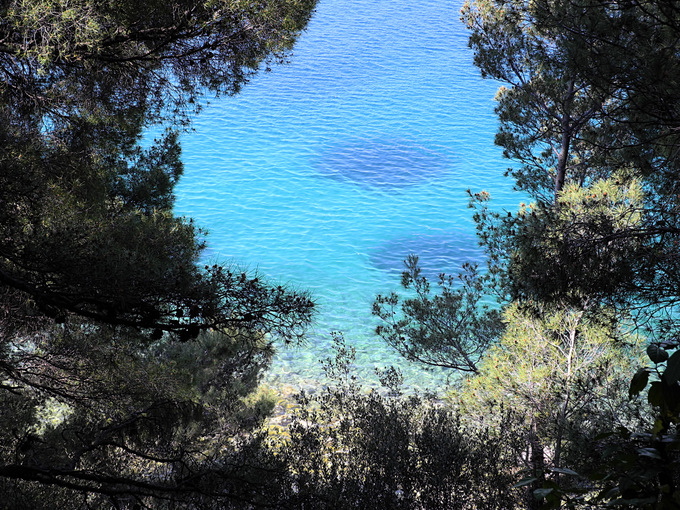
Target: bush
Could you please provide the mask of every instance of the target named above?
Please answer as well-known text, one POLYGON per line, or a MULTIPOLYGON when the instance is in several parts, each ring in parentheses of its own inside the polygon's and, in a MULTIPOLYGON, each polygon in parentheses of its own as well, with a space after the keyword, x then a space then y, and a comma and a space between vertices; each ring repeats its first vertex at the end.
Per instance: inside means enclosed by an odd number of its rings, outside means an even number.
POLYGON ((507 446, 511 438, 504 435, 514 427, 500 427, 496 430, 479 430, 463 424, 456 412, 444 406, 431 396, 402 396, 397 387, 398 372, 388 372, 386 381, 391 388, 391 393, 364 392, 350 372, 354 351, 337 338, 337 358, 325 365, 337 384, 325 389, 315 400, 304 394, 300 397, 301 406, 290 428, 290 438, 279 448, 289 468, 290 480, 282 489, 280 504, 287 507, 340 509, 347 508, 481 508, 490 510, 516 507, 522 494, 511 486, 514 480, 512 449, 507 446))

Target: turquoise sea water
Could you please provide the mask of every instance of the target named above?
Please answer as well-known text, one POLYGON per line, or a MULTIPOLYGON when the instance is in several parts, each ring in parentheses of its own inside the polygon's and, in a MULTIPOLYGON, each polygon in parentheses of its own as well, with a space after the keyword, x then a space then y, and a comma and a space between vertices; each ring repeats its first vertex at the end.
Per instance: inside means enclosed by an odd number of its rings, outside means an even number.
POLYGON ((240 264, 291 286, 310 290, 318 303, 319 315, 305 347, 280 351, 270 378, 273 383, 313 386, 323 377, 317 360, 329 356, 330 331, 342 331, 347 341, 356 347, 358 377, 372 382, 374 369, 396 364, 403 369, 407 385, 436 386, 447 373, 426 373, 402 360, 373 333, 376 323, 370 312, 374 295, 398 288, 403 259, 410 252, 418 253, 428 273, 455 272, 464 260, 482 261, 467 203, 466 189, 491 191, 496 207, 516 207, 510 181, 501 175, 508 165, 492 142, 496 128, 493 97, 498 85, 481 79, 467 47, 467 31, 459 20, 460 1, 416 0, 321 0, 314 18, 297 45, 290 63, 258 76, 236 97, 214 100, 194 122, 195 131, 183 138, 185 174, 177 189, 176 213, 193 217, 210 232, 208 258, 240 264))

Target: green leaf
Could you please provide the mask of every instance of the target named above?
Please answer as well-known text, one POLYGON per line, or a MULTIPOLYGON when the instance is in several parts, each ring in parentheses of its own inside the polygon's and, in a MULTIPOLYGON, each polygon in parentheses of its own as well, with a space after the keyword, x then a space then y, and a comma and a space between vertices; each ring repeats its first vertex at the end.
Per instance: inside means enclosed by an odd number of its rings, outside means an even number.
POLYGON ((669 359, 669 354, 665 349, 661 348, 659 344, 653 343, 647 347, 647 353, 652 362, 656 363, 656 364, 664 362, 669 359))
POLYGON ((658 451, 659 450, 657 450, 653 448, 640 448, 637 453, 641 456, 661 460, 662 458, 658 451))
POLYGON ((539 500, 543 499, 549 496, 554 490, 555 489, 549 488, 540 488, 542 489, 537 489, 533 491, 533 494, 536 499, 539 500))
POLYGON ((629 390, 629 398, 632 398, 640 393, 647 385, 649 378, 649 371, 645 368, 640 368, 632 378, 629 390))
POLYGON ((677 383, 680 378, 680 349, 672 355, 668 361, 666 368, 663 374, 662 379, 666 384, 671 385, 677 383))
POLYGON ((648 402, 652 405, 658 407, 662 407, 664 401, 663 388, 661 382, 656 381, 651 384, 648 394, 648 402))
POLYGON ((553 468, 550 470, 554 473, 558 473, 573 476, 580 476, 578 473, 570 469, 566 468, 553 468))
POLYGON ((522 479, 511 487, 514 488, 519 488, 528 486, 537 481, 539 479, 536 477, 527 477, 522 479))
POLYGON ((659 434, 662 430, 663 431, 665 427, 663 422, 661 419, 657 419, 656 421, 655 419, 654 425, 652 429, 652 433, 655 435, 659 434))

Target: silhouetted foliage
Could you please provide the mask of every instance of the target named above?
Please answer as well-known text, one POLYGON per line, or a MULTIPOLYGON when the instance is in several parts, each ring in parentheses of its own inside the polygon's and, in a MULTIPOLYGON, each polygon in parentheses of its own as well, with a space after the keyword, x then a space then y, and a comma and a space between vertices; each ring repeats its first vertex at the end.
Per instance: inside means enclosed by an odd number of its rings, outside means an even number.
POLYGON ((292 484, 282 499, 282 507, 343 509, 366 508, 424 508, 497 509, 513 507, 518 503, 521 492, 512 488, 514 459, 510 442, 515 441, 512 415, 508 412, 497 429, 479 429, 465 424, 455 411, 430 397, 422 396, 399 396, 399 378, 397 372, 389 371, 382 375, 393 396, 363 389, 351 372, 354 349, 345 345, 342 339, 336 338, 336 358, 325 363, 335 380, 333 385, 315 396, 302 394, 301 401, 302 406, 290 428, 290 436, 280 454, 287 458, 292 484))
POLYGON ((680 5, 677 1, 597 2, 574 0, 482 0, 465 4, 464 18, 472 32, 470 43, 482 74, 505 82, 497 97, 501 126, 496 141, 520 167, 510 170, 518 189, 528 193, 534 202, 522 205, 518 213, 494 212, 487 205, 488 193, 472 194, 480 236, 490 255, 490 276, 507 297, 530 309, 577 309, 592 321, 605 310, 615 324, 631 327, 652 341, 648 354, 658 369, 642 368, 632 380, 631 398, 649 387, 642 420, 610 426, 593 442, 592 451, 605 452, 579 475, 572 470, 561 473, 571 481, 531 480, 543 508, 604 506, 678 508, 676 405, 680 394, 674 361, 678 332, 678 237, 680 230, 678 221, 678 106, 680 5))
POLYGON ((439 276, 438 293, 431 292, 430 283, 421 273, 417 256, 412 255, 405 261, 406 267, 402 277, 402 286, 406 291, 413 290, 413 297, 403 298, 394 292, 386 296, 378 295, 373 305, 373 314, 379 317, 384 323, 375 329, 378 335, 407 359, 428 366, 437 366, 465 372, 478 372, 479 361, 488 347, 501 334, 502 326, 499 312, 485 304, 485 278, 480 276, 475 266, 465 264, 462 273, 456 277, 443 274, 439 276))
POLYGON ((240 507, 263 499, 263 450, 254 434, 271 402, 253 393, 262 372, 268 365, 273 340, 298 341, 314 310, 308 295, 263 282, 256 274, 222 266, 198 264, 206 235, 189 220, 173 216, 174 188, 183 171, 178 133, 186 127, 203 92, 234 94, 258 68, 286 58, 298 34, 304 29, 314 7, 314 0, 246 2, 235 0, 68 2, 46 0, 34 2, 8 1, 0 6, 0 396, 0 504, 7 508, 240 507), (159 133, 156 140, 146 139, 150 128, 159 133))

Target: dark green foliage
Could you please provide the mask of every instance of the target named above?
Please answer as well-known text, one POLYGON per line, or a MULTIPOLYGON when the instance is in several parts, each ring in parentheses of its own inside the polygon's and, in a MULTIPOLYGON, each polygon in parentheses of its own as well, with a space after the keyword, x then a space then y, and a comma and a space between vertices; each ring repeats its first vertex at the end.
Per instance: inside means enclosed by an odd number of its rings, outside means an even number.
POLYGON ((289 466, 293 485, 285 496, 283 507, 344 509, 365 508, 422 508, 497 509, 515 507, 519 501, 520 491, 511 489, 513 461, 510 444, 513 440, 510 414, 506 416, 498 429, 480 429, 465 424, 454 411, 430 398, 415 396, 399 398, 381 395, 378 391, 365 392, 350 374, 354 351, 337 338, 339 356, 329 364, 335 371, 337 386, 328 388, 316 397, 302 396, 302 409, 291 426, 289 442, 284 450, 289 466))
POLYGON ((97 508, 115 507, 127 501, 156 508, 164 500, 170 508, 201 500, 208 496, 214 505, 225 507, 244 498, 257 499, 262 476, 249 473, 259 451, 257 436, 245 435, 261 424, 263 403, 249 398, 272 354, 266 343, 247 333, 207 333, 190 343, 180 343, 167 338, 142 348, 136 335, 91 326, 87 332, 71 322, 16 345, 6 361, 15 367, 14 378, 7 381, 2 394, 3 403, 0 478, 4 493, 11 494, 10 508, 52 508, 52 497, 65 498, 59 508, 79 508, 84 501, 97 508))
POLYGON ((246 2, 223 0, 213 1, 70 3, 48 1, 31 3, 6 2, 0 20, 0 148, 0 282, 31 297, 46 314, 60 317, 69 313, 115 324, 173 332, 187 340, 206 327, 246 327, 288 334, 307 321, 312 305, 306 297, 271 288, 251 276, 217 267, 196 268, 203 235, 190 221, 172 216, 173 188, 182 172, 177 130, 182 128, 202 91, 235 93, 261 63, 284 57, 311 14, 314 1, 246 2), (144 129, 166 121, 167 132, 146 147, 141 141, 144 129))
POLYGON ((556 508, 569 499, 569 506, 679 508, 677 465, 678 359, 676 355, 678 324, 679 273, 678 130, 680 123, 677 89, 680 82, 680 5, 677 1, 595 2, 576 0, 497 0, 466 5, 463 16, 472 30, 470 43, 483 74, 502 80, 509 87, 498 92, 498 111, 501 127, 496 141, 520 167, 511 171, 518 188, 530 194, 534 204, 522 205, 518 214, 491 212, 486 206, 487 194, 475 194, 479 231, 492 261, 491 275, 505 294, 528 308, 573 306, 594 318, 605 308, 607 315, 656 341, 646 351, 656 368, 641 368, 632 379, 627 393, 633 398, 649 387, 642 421, 632 418, 616 429, 612 423, 592 444, 592 450, 602 452, 583 465, 580 478, 573 473, 563 473, 568 480, 548 480, 534 492, 545 508, 556 508))
MULTIPOLYGON (((661 273, 661 268, 650 266, 650 259, 658 248, 659 241, 647 234, 648 218, 644 208, 644 194, 638 181, 632 181, 626 185, 610 180, 599 180, 586 188, 569 184, 562 190, 554 207, 546 204, 523 204, 516 214, 494 212, 488 208, 488 195, 473 195, 472 200, 481 241, 486 245, 492 267, 492 274, 509 299, 542 301, 587 308, 604 304, 620 306, 629 305, 658 286, 655 280, 661 273)), ((668 244, 672 237, 670 233, 663 242, 668 244)))
POLYGON ((602 302, 637 308, 645 302, 647 315, 675 306, 679 294, 677 244, 680 231, 677 184, 679 114, 676 84, 680 82, 679 38, 680 30, 680 4, 675 1, 646 0, 641 2, 593 2, 577 0, 502 0, 467 4, 463 17, 472 30, 470 44, 483 75, 499 79, 507 85, 498 94, 498 113, 502 124, 496 142, 505 148, 505 155, 521 165, 512 172, 518 188, 529 193, 534 201, 528 214, 506 218, 506 214, 479 216, 484 242, 508 267, 507 279, 513 298, 602 302))
POLYGON ((406 270, 403 274, 402 285, 407 292, 413 289, 413 297, 402 299, 396 292, 386 296, 379 295, 373 305, 373 313, 385 323, 377 327, 377 334, 407 359, 428 366, 436 366, 474 373, 478 372, 478 363, 491 342, 503 331, 499 312, 484 303, 485 278, 480 275, 475 266, 465 265, 462 273, 457 277, 441 274, 439 280, 439 293, 431 293, 429 281, 421 274, 417 256, 410 256, 406 262, 406 270))
POLYGON ((605 458, 582 473, 599 491, 593 500, 599 504, 616 507, 670 510, 680 508, 680 439, 677 434, 680 421, 680 386, 678 380, 680 373, 680 354, 676 340, 650 344, 647 352, 654 366, 641 368, 631 380, 629 395, 632 400, 646 393, 646 400, 653 410, 647 414, 652 421, 644 425, 639 423, 636 427, 621 427, 598 438, 598 444, 605 458))
POLYGON ((0 505, 10 508, 237 507, 263 498, 259 440, 253 433, 271 403, 251 396, 262 372, 268 365, 273 340, 299 340, 313 313, 313 303, 305 294, 266 284, 255 274, 228 267, 198 265, 206 235, 188 219, 173 216, 174 188, 183 171, 179 135, 187 126, 202 93, 233 94, 264 64, 284 60, 313 11, 314 0, 242 1, 238 0, 114 1, 109 2, 42 0, 33 2, 7 1, 0 6, 0 413, 0 505), (142 140, 151 127, 159 134, 154 141, 142 140))
POLYGON ((585 186, 594 180, 632 169, 660 183, 669 178, 677 163, 677 96, 676 92, 680 67, 677 50, 680 4, 674 0, 645 0, 638 2, 591 2, 587 0, 497 0, 490 2, 467 2, 462 17, 471 30, 470 45, 475 52, 475 62, 484 76, 495 78, 505 85, 499 92, 497 110, 501 125, 496 141, 520 167, 511 171, 519 189, 527 191, 539 201, 550 204, 568 181, 585 186))

